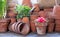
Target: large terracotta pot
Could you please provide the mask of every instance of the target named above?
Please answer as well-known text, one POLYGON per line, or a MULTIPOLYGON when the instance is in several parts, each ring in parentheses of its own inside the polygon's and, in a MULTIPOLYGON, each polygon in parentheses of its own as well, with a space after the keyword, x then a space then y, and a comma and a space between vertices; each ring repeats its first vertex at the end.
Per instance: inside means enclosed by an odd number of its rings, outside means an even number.
POLYGON ((9 19, 0 19, 0 32, 7 32, 8 31, 9 19))
POLYGON ((36 15, 30 15, 30 23, 31 31, 35 33, 36 31, 36 27, 34 21, 34 20, 38 18, 38 16, 36 15))

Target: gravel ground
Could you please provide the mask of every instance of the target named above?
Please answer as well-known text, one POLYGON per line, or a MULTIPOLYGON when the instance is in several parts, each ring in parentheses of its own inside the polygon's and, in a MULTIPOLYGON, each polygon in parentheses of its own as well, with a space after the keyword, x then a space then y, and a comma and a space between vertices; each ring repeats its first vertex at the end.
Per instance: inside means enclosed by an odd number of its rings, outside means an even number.
POLYGON ((10 32, 6 32, 8 33, 0 33, 0 37, 60 37, 60 33, 46 33, 48 34, 41 36, 43 35, 38 35, 35 33, 31 33, 27 35, 23 35, 10 32))

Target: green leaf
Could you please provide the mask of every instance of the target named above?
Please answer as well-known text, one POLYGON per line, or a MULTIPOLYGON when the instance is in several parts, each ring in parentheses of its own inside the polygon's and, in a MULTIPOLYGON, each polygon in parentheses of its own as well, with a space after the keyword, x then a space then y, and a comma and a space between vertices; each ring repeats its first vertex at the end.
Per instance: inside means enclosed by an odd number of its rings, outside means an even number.
POLYGON ((29 16, 31 14, 29 12, 31 8, 27 6, 19 5, 17 5, 16 10, 18 13, 17 18, 21 18, 25 16, 29 16))

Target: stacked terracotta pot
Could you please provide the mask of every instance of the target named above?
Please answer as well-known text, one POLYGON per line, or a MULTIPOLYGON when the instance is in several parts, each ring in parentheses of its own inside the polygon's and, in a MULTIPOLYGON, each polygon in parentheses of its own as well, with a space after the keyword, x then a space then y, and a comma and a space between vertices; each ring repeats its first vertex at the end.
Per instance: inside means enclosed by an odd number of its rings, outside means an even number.
POLYGON ((15 9, 16 5, 16 0, 9 0, 7 1, 8 5, 8 9, 7 14, 7 18, 10 18, 11 20, 11 24, 15 22, 16 22, 16 13, 15 9))
POLYGON ((31 0, 23 0, 22 5, 28 6, 32 8, 31 0))
POLYGON ((49 33, 54 31, 55 21, 54 23, 53 12, 53 8, 52 7, 50 8, 45 8, 44 11, 47 12, 48 23, 47 32, 49 32, 49 33))
POLYGON ((54 13, 55 23, 56 23, 55 30, 56 32, 60 32, 60 6, 59 5, 55 5, 57 6, 54 6, 54 11, 53 9, 54 13))
POLYGON ((33 5, 34 9, 31 15, 30 16, 30 22, 31 30, 32 32, 36 32, 36 29, 34 20, 38 18, 39 15, 38 14, 40 10, 39 8, 39 4, 35 4, 33 5))
POLYGON ((29 25, 25 24, 27 23, 19 22, 15 22, 15 23, 10 26, 9 25, 9 30, 13 32, 25 35, 29 33, 30 29, 29 30, 29 25))

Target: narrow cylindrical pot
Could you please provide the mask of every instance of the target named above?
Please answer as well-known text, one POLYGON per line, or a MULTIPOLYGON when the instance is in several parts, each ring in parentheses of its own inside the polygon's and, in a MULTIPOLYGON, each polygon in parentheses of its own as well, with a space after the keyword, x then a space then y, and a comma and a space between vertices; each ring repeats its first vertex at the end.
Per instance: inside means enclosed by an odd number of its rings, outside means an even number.
POLYGON ((30 15, 30 23, 31 31, 35 33, 36 31, 36 27, 34 21, 34 20, 38 18, 38 16, 36 15, 30 15))

